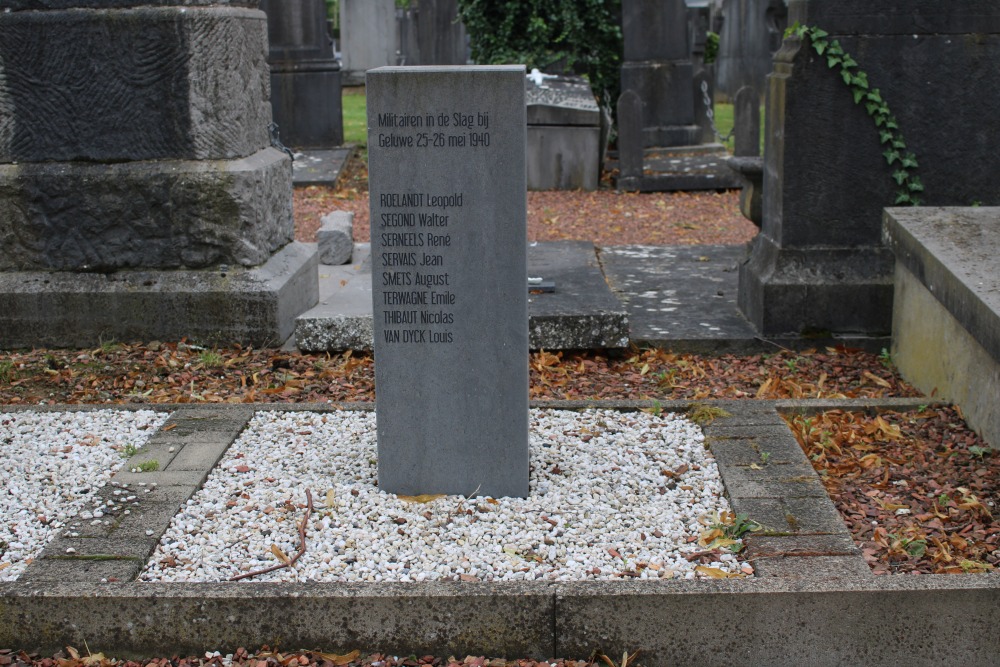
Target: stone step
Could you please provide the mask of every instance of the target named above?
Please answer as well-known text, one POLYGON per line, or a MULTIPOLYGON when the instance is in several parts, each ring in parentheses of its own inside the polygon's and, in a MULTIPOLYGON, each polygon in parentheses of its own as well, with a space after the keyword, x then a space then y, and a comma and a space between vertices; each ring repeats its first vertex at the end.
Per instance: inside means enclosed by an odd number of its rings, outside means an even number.
MULTIPOLYGON (((554 284, 554 290, 533 289, 529 299, 529 344, 532 349, 594 349, 626 347, 630 342, 628 316, 625 308, 606 283, 593 243, 578 241, 533 243, 529 248, 528 258, 529 277, 539 277, 554 284)), ((340 266, 319 265, 320 300, 318 305, 298 317, 295 334, 295 347, 304 352, 371 350, 373 338, 370 250, 369 244, 357 244, 352 264, 340 266)))

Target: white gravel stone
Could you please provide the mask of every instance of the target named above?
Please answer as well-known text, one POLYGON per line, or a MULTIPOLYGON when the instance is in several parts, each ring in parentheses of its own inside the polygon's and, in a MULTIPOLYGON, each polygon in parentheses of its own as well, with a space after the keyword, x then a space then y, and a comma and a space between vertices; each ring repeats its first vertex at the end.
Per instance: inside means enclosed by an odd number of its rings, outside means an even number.
MULTIPOLYGON (((704 527, 698 519, 728 509, 719 473, 697 425, 675 414, 653 415, 641 412, 531 410, 530 490, 528 499, 446 496, 421 503, 378 491, 374 413, 368 412, 258 412, 194 497, 177 514, 140 577, 146 581, 219 581, 278 564, 281 556, 293 557, 299 546, 298 525, 305 513, 307 489, 311 490, 315 507, 307 527, 307 551, 294 566, 254 577, 252 581, 586 580, 637 576, 646 578, 695 577, 694 566, 683 555, 700 549, 694 541, 704 527)), ((736 573, 745 563, 732 556, 711 566, 736 573)))
POLYGON ((48 541, 74 517, 99 524, 103 513, 97 492, 126 461, 122 453, 129 445, 140 449, 168 416, 166 412, 101 410, 89 412, 12 412, 0 414, 0 515, 0 581, 15 581, 31 560, 39 555, 48 541))

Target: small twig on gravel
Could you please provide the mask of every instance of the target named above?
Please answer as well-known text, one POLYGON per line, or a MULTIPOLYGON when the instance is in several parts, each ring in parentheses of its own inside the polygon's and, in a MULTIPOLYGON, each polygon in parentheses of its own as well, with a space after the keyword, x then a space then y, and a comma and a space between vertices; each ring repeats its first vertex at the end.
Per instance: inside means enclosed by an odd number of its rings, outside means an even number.
POLYGON ((313 510, 313 502, 310 488, 305 490, 307 502, 307 507, 306 512, 299 525, 299 530, 300 546, 296 553, 286 561, 280 563, 274 566, 234 576, 230 578, 230 582, 240 580, 274 571, 294 565, 301 556, 305 554, 307 548, 306 541, 306 529, 313 510))

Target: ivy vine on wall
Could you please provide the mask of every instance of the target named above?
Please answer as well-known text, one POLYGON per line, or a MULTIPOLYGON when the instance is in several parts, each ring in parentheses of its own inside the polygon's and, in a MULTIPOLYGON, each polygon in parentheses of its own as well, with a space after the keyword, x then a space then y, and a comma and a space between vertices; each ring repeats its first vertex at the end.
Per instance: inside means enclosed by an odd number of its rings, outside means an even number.
POLYGON ((845 52, 837 39, 830 40, 827 32, 817 27, 801 25, 797 23, 788 28, 786 35, 794 35, 804 40, 821 57, 825 58, 830 70, 838 70, 843 82, 851 91, 855 104, 864 103, 868 114, 873 120, 878 131, 881 145, 885 148, 883 155, 888 165, 893 168, 892 177, 898 188, 895 201, 896 205, 920 205, 918 194, 924 191, 924 187, 915 172, 919 165, 915 154, 908 150, 897 121, 878 88, 871 88, 867 74, 849 54, 845 52))

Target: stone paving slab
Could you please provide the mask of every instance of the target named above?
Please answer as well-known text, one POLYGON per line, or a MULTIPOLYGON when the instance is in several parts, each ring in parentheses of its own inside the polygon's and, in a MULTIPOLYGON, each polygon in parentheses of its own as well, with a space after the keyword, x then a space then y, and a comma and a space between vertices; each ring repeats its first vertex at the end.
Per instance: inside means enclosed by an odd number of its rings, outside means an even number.
MULTIPOLYGON (((279 641, 284 646, 387 651, 397 653, 587 658, 596 647, 613 656, 641 648, 643 665, 822 664, 893 664, 905 655, 907 664, 989 664, 1000 647, 995 634, 980 631, 1000 623, 1000 575, 873 576, 828 498, 800 448, 796 457, 791 433, 780 425, 781 413, 826 409, 906 409, 927 400, 707 401, 727 412, 706 428, 706 442, 715 452, 733 509, 761 523, 765 529, 748 538, 747 555, 757 570, 754 577, 721 581, 662 581, 372 584, 150 583, 135 580, 170 521, 257 410, 373 409, 373 405, 154 406, 173 412, 150 443, 179 449, 161 471, 119 474, 114 481, 130 480, 129 489, 148 489, 128 511, 111 512, 111 525, 81 526, 80 537, 58 536, 16 582, 0 584, 0 646, 27 646, 44 652, 82 643, 115 656, 219 650, 279 641), (757 451, 775 451, 765 464, 757 451)), ((689 410, 693 405, 683 401, 547 401, 535 407, 689 410)), ((44 410, 77 409, 48 405, 44 410)), ((38 408, 0 408, 1 412, 38 408)))
POLYGON ((355 146, 344 146, 331 149, 308 149, 294 152, 292 185, 299 186, 316 185, 335 186, 346 163, 355 149, 355 146))
MULTIPOLYGON (((568 241, 531 244, 528 251, 528 274, 555 283, 555 291, 532 293, 529 299, 529 344, 531 348, 548 350, 628 347, 629 341, 628 317, 625 309, 609 288, 603 274, 592 243, 568 241)), ((320 292, 319 304, 298 317, 295 334, 295 344, 301 351, 314 352, 371 349, 373 340, 370 247, 366 244, 356 244, 351 264, 340 266, 321 265, 319 270, 320 292)))

